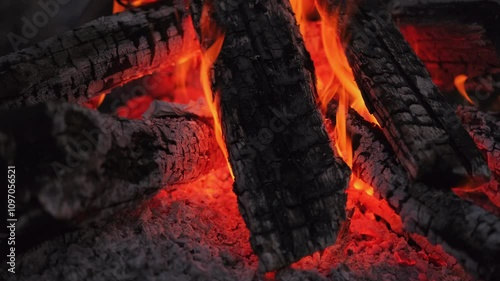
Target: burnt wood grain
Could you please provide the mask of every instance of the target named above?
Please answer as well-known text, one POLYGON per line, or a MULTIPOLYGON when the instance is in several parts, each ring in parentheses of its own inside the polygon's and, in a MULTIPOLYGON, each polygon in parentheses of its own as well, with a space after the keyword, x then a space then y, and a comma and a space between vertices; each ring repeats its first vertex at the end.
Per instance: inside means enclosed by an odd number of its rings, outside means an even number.
POLYGON ((271 271, 288 265, 303 257, 334 243, 341 223, 345 218, 346 188, 350 173, 344 162, 335 156, 315 101, 316 90, 313 64, 305 48, 288 1, 269 0, 205 1, 191 1, 191 9, 195 27, 203 39, 202 46, 206 51, 216 39, 202 33, 204 22, 214 22, 226 35, 219 55, 210 71, 214 98, 220 109, 220 117, 229 154, 229 160, 235 176, 234 191, 237 195, 240 211, 251 233, 250 242, 254 251, 259 257, 260 271, 271 271))
POLYGON ((150 73, 156 69, 174 64, 184 54, 196 52, 199 47, 191 21, 182 0, 174 0, 168 4, 162 3, 148 5, 94 20, 80 27, 44 41, 20 51, 0 58, 0 109, 12 109, 52 100, 82 103, 102 93, 106 93, 115 87, 150 73))

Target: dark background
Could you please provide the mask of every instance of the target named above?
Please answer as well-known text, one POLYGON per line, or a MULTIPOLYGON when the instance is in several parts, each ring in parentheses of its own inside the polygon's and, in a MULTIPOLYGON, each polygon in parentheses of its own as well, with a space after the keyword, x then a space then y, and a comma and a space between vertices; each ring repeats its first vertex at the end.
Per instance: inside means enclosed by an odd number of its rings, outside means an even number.
POLYGON ((55 13, 54 17, 49 16, 47 23, 39 28, 37 26, 38 31, 34 37, 30 38, 25 37, 28 42, 20 45, 20 49, 25 48, 39 41, 73 28, 90 21, 98 17, 112 14, 113 0, 0 0, 0 55, 4 55, 15 51, 9 39, 8 34, 12 33, 23 37, 22 27, 23 29, 23 17, 26 17, 29 21, 33 22, 33 16, 38 12, 46 13, 38 2, 47 3, 57 3, 60 8, 59 13, 55 13), (66 4, 60 4, 56 1, 67 2, 66 4))

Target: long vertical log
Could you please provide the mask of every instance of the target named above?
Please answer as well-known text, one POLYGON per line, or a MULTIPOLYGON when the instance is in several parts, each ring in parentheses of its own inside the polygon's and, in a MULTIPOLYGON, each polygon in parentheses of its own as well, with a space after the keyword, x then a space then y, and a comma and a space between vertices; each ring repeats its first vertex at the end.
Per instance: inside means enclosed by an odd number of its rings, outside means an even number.
POLYGON ((333 10, 337 9, 347 14, 340 16, 340 34, 345 34, 346 38, 345 52, 367 106, 384 129, 384 133, 401 162, 415 179, 435 186, 450 187, 456 186, 468 181, 477 184, 487 181, 490 175, 486 162, 470 137, 461 125, 452 107, 448 104, 432 81, 428 72, 403 37, 393 22, 389 13, 378 0, 363 0, 355 7, 349 7, 353 11, 344 12, 339 0, 318 0, 326 16, 333 16, 337 14, 333 10))
MULTIPOLYGON (((366 121, 352 109, 346 117, 347 123, 347 128, 351 135, 353 147, 353 174, 374 188, 374 196, 385 199, 394 210, 401 216, 406 230, 425 236, 431 243, 442 245, 445 250, 456 258, 464 267, 467 272, 486 280, 497 280, 500 275, 500 218, 469 202, 461 199, 449 189, 436 189, 412 180, 408 173, 402 166, 380 128, 366 121)), ((333 101, 329 106, 327 116, 334 122, 338 105, 333 101)))
POLYGON ((151 197, 164 187, 192 181, 216 168, 221 167, 226 163, 215 139, 211 124, 205 120, 192 116, 176 116, 144 120, 128 120, 115 118, 72 104, 47 103, 7 113, 0 114, 0 119, 9 121, 0 123, 0 163, 4 167, 16 165, 16 236, 18 253, 54 235, 107 217, 126 207, 132 207, 151 197))
POLYGON ((108 92, 115 87, 147 74, 161 67, 173 64, 184 54, 190 54, 199 50, 199 45, 183 0, 174 0, 167 4, 159 3, 145 6, 95 20, 80 27, 44 41, 20 51, 0 58, 0 109, 12 109, 53 100, 61 100, 82 103, 102 93, 108 92))
POLYGON ((350 173, 348 168, 341 159, 335 157, 320 114, 315 103, 315 80, 312 62, 305 48, 288 1, 268 0, 205 1, 197 0, 190 3, 195 27, 203 39, 202 46, 206 51, 215 39, 208 34, 202 34, 202 30, 207 30, 203 23, 213 22, 225 32, 225 38, 219 55, 212 68, 213 93, 219 109, 225 140, 229 154, 229 158, 235 177, 234 191, 237 195, 240 211, 251 233, 250 241, 253 249, 259 257, 260 271, 269 271, 283 267, 303 257, 334 243, 341 223, 345 218, 346 188, 350 173))

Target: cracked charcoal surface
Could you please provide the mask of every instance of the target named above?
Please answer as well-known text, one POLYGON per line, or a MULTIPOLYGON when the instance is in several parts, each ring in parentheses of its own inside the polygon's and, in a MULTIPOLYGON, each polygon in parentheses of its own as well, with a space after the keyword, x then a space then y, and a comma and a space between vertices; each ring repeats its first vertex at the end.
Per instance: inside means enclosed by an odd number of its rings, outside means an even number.
MULTIPOLYGON (((366 121, 351 109, 347 117, 347 125, 353 140, 353 174, 372 186, 375 191, 375 196, 383 198, 401 217, 407 231, 425 236, 432 244, 440 244, 445 250, 456 258, 468 272, 484 280, 497 280, 500 275, 500 218, 469 202, 461 199, 450 190, 430 188, 421 183, 413 182, 407 172, 400 164, 387 140, 384 136, 381 129, 366 121)), ((336 102, 331 102, 327 116, 334 119, 337 109, 336 102)))
POLYGON ((498 43, 499 37, 495 29, 498 24, 496 16, 500 11, 500 4, 493 1, 477 1, 465 2, 451 1, 437 5, 424 5, 420 2, 412 1, 415 5, 399 8, 394 6, 396 23, 408 42, 429 71, 434 81, 441 91, 448 92, 456 91, 453 81, 457 75, 464 74, 473 77, 500 70, 500 57, 496 54, 500 51, 498 43))
POLYGON ((249 234, 239 213, 235 195, 231 192, 232 180, 226 168, 210 174, 194 182, 162 191, 152 199, 134 211, 117 215, 109 222, 65 235, 44 243, 19 261, 16 275, 8 275, 0 270, 0 279, 9 281, 102 280, 176 280, 255 281, 259 280, 296 281, 306 280, 315 281, 352 281, 401 280, 418 281, 425 277, 429 280, 472 281, 460 268, 451 268, 434 263, 431 255, 409 245, 404 238, 387 229, 386 225, 357 210, 353 215, 349 230, 337 244, 302 260, 291 268, 277 272, 274 277, 257 273, 257 258, 253 253, 248 242, 249 234))
POLYGON ((384 12, 377 0, 365 0, 352 15, 346 16, 343 20, 342 29, 347 34, 358 34, 347 41, 346 54, 366 104, 384 129, 384 133, 401 162, 410 173, 413 178, 436 187, 453 187, 472 179, 477 183, 487 181, 489 177, 489 170, 484 159, 472 140, 462 126, 454 111, 446 101, 433 83, 425 67, 412 50, 390 18, 380 21, 377 16, 384 12), (376 32, 371 31, 370 27, 376 27, 376 32))
POLYGON ((61 100, 82 103, 102 93, 108 92, 113 88, 149 73, 163 65, 167 66, 176 62, 181 54, 194 52, 200 49, 182 0, 175 0, 173 5, 153 4, 107 17, 97 19, 78 28, 46 40, 26 49, 0 58, 0 109, 18 108, 51 100, 61 100))
MULTIPOLYGON (((223 130, 229 153, 229 159, 236 178, 234 190, 237 195, 241 213, 252 235, 250 241, 260 260, 261 270, 270 271, 283 267, 311 253, 334 243, 340 224, 345 217, 346 188, 350 173, 347 167, 340 158, 335 157, 320 114, 315 103, 314 72, 311 59, 306 51, 288 1, 273 0, 257 1, 215 1, 213 6, 206 4, 207 14, 225 33, 224 45, 211 71, 216 100, 219 104, 223 130)), ((200 19, 204 1, 192 1, 191 6, 195 27, 201 32, 199 26, 205 19, 200 19)), ((206 38, 203 48, 207 49, 216 38, 206 38)))
POLYGON ((139 120, 125 120, 102 114, 76 105, 49 103, 1 115, 3 120, 12 120, 8 124, 2 123, 0 127, 0 161, 6 165, 17 165, 18 174, 31 176, 19 177, 16 187, 18 220, 16 232, 19 240, 19 251, 23 247, 27 248, 56 234, 67 231, 67 227, 83 226, 87 223, 109 216, 122 208, 134 206, 151 197, 164 187, 176 184, 189 182, 225 164, 224 158, 215 140, 212 125, 194 117, 172 117, 161 119, 139 120))

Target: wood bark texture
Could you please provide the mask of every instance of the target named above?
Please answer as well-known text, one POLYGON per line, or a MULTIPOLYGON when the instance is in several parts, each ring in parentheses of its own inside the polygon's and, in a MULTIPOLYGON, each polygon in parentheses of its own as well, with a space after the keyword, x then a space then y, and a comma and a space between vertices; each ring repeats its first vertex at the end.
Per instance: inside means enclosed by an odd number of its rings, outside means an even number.
POLYGON ((157 193, 160 189, 173 185, 192 181, 216 168, 224 166, 226 162, 216 142, 211 123, 195 117, 174 117, 145 120, 128 120, 115 118, 75 105, 68 104, 46 103, 0 115, 2 120, 11 120, 0 124, 0 160, 3 165, 15 165, 18 178, 16 185, 16 207, 18 220, 16 230, 19 248, 28 248, 37 243, 72 227, 81 226, 109 216, 126 207, 136 205, 157 193), (40 234, 33 238, 32 231, 36 231, 40 234))
POLYGON ((387 224, 355 210, 347 235, 338 237, 336 245, 305 259, 295 266, 278 271, 273 278, 267 278, 257 271, 258 259, 252 252, 248 239, 249 234, 239 213, 235 195, 231 192, 233 181, 226 166, 196 181, 170 190, 164 190, 135 210, 119 214, 102 225, 92 226, 49 240, 20 258, 16 257, 16 275, 0 269, 0 280, 17 281, 59 280, 64 276, 64 281, 91 281, 114 280, 129 281, 198 280, 221 281, 253 281, 267 279, 279 281, 371 281, 390 280, 421 281, 423 274, 429 280, 447 280, 476 281, 458 267, 451 269, 435 264, 431 255, 429 257, 414 245, 387 229, 387 224), (414 265, 398 261, 398 252, 415 261, 414 265))
POLYGON ((493 1, 473 1, 469 2, 457 1, 446 3, 432 3, 412 2, 405 6, 403 2, 395 1, 388 1, 393 5, 388 8, 393 11, 396 23, 408 42, 429 71, 434 81, 442 92, 454 92, 453 81, 457 75, 464 74, 473 77, 500 70, 500 34, 497 29, 500 24, 500 4, 493 1))
POLYGON ((465 82, 464 85, 465 90, 469 98, 473 103, 479 110, 484 111, 500 112, 500 66, 495 72, 493 70, 489 73, 483 75, 472 77, 468 77, 465 82))
MULTIPOLYGON (((340 34, 353 35, 347 37, 345 51, 358 85, 368 108, 375 116, 401 162, 414 179, 425 182, 433 186, 446 187, 454 187, 469 181, 476 183, 488 181, 490 175, 486 162, 470 137, 461 125, 453 109, 446 101, 432 81, 428 72, 403 37, 393 22, 389 12, 376 0, 366 0, 341 17, 340 34)), ((323 7, 330 11, 340 6, 337 0, 324 0, 323 7)))
POLYGON ((228 149, 230 163, 235 176, 234 191, 237 195, 241 213, 251 233, 250 241, 253 249, 258 256, 260 271, 271 271, 286 266, 303 257, 334 243, 341 223, 345 218, 346 188, 350 173, 349 169, 341 159, 334 156, 330 141, 324 127, 322 117, 315 104, 315 80, 312 62, 305 48, 288 1, 269 0, 261 1, 196 1, 190 3, 195 27, 201 36, 206 38, 201 43, 206 50, 215 39, 201 33, 203 29, 202 24, 211 21, 224 31, 225 37, 220 53, 211 70, 211 79, 215 99, 218 104, 226 144, 228 149))
MULTIPOLYGON (((449 189, 436 189, 419 182, 414 182, 407 171, 402 166, 380 128, 366 121, 353 110, 350 110, 347 119, 347 128, 350 132, 353 148, 353 174, 374 188, 374 196, 386 200, 389 204, 400 216, 407 231, 425 236, 431 243, 442 245, 444 249, 458 260, 469 273, 485 280, 497 280, 500 275, 500 218, 469 202, 461 199, 449 189)), ((338 105, 333 101, 329 106, 327 117, 334 122, 338 105)))
POLYGON ((102 93, 106 93, 115 87, 147 74, 158 68, 175 63, 184 54, 196 52, 200 48, 187 12, 182 0, 175 0, 168 4, 152 4, 95 20, 78 28, 49 39, 23 50, 0 58, 0 109, 9 109, 32 105, 51 100, 58 100, 82 103, 102 93))

